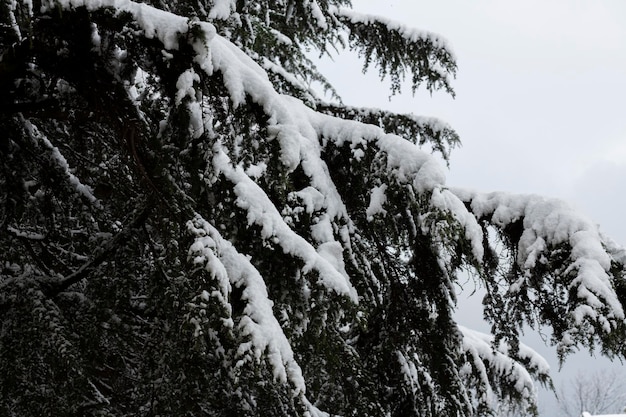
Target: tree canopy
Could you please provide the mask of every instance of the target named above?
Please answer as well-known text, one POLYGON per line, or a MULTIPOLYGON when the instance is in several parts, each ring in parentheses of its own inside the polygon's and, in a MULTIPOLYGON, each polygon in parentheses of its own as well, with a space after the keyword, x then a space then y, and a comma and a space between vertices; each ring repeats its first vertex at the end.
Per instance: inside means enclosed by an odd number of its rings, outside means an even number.
POLYGON ((406 78, 413 87, 452 93, 456 66, 453 52, 441 36, 354 11, 348 0, 191 0, 136 2, 128 0, 7 0, 0 3, 0 327, 0 414, 11 416, 71 415, 281 416, 464 416, 489 414, 505 401, 532 412, 536 399, 536 381, 550 385, 548 365, 517 338, 523 325, 551 327, 552 341, 562 358, 581 345, 611 356, 625 357, 626 251, 562 201, 531 195, 483 193, 446 186, 443 164, 460 138, 448 124, 436 119, 344 105, 337 97, 331 104, 319 98, 319 88, 335 93, 310 56, 352 49, 362 57, 365 69, 376 68, 396 94, 406 78), (460 274, 467 270, 486 291, 483 310, 494 334, 486 335, 458 326, 453 317, 460 274))

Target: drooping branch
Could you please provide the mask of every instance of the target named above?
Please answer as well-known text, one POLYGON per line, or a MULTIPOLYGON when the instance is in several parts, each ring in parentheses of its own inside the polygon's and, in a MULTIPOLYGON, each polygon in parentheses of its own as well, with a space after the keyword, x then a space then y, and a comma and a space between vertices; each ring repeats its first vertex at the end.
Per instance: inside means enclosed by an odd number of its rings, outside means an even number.
POLYGON ((405 138, 421 146, 425 145, 429 146, 435 151, 439 152, 445 161, 449 162, 450 153, 452 149, 460 145, 460 140, 458 135, 450 125, 436 118, 419 116, 411 114, 398 114, 379 109, 355 107, 322 103, 317 103, 317 111, 340 118, 358 121, 362 123, 376 125, 385 131, 405 138))
POLYGON ((362 14, 344 8, 337 10, 337 17, 347 28, 349 32, 349 44, 351 49, 358 51, 365 61, 364 70, 368 69, 373 62, 378 67, 381 78, 390 77, 392 94, 399 93, 406 75, 410 72, 413 92, 424 82, 429 92, 442 89, 454 96, 450 76, 454 76, 456 72, 456 64, 454 54, 443 37, 432 33, 409 28, 397 22, 377 16, 362 14))

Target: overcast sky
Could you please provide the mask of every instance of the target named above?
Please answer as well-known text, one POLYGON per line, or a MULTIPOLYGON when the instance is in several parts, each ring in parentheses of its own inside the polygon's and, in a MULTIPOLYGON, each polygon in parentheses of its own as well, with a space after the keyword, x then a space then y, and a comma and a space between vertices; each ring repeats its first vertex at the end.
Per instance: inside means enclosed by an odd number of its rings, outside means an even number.
MULTIPOLYGON (((455 100, 443 93, 411 95, 408 86, 402 95, 389 101, 388 83, 378 83, 375 70, 368 76, 359 76, 361 65, 353 55, 345 54, 323 62, 320 67, 335 85, 345 104, 383 108, 400 112, 440 117, 450 123, 461 136, 463 147, 453 150, 447 184, 489 191, 499 190, 522 193, 535 193, 564 198, 590 216, 604 232, 622 244, 626 244, 626 223, 623 218, 626 198, 626 0, 519 0, 515 1, 479 0, 407 0, 401 1, 353 0, 354 9, 361 12, 383 15, 411 26, 441 34, 449 41, 457 57, 458 73, 454 85, 457 96, 455 100)), ((580 370, 586 371, 616 366, 605 360, 595 360, 584 354, 571 357, 560 374, 554 373, 556 386, 570 379, 580 370)), ((555 372, 558 366, 551 350, 544 348, 538 338, 529 338, 527 342, 549 359, 555 372)), ((555 403, 543 393, 540 406, 541 415, 556 415, 555 403)), ((464 324, 477 328, 481 315, 476 304, 466 303, 465 308, 476 312, 474 320, 464 324)))

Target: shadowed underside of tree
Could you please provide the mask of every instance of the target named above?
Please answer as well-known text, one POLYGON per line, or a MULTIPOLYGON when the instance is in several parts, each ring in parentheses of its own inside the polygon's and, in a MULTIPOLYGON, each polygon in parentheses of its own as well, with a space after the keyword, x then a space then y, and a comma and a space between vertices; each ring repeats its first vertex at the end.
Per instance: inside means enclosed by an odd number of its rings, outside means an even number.
POLYGON ((391 81, 395 93, 406 75, 415 86, 452 91, 450 80, 456 69, 452 52, 441 37, 376 17, 358 14, 344 1, 190 1, 139 3, 121 0, 11 1, 0 3, 0 348, 0 414, 12 416, 69 415, 135 415, 218 416, 239 415, 450 416, 487 414, 504 401, 532 411, 536 394, 533 379, 550 385, 546 363, 517 339, 523 324, 552 326, 554 342, 563 356, 576 346, 600 344, 603 354, 624 356, 625 251, 599 233, 595 225, 558 200, 501 193, 482 194, 446 187, 440 162, 425 147, 446 158, 459 139, 450 127, 439 120, 322 102, 311 85, 333 90, 306 55, 307 50, 353 49, 391 81), (485 314, 493 326, 493 336, 458 327, 453 318, 458 272, 469 269, 486 291, 485 314))

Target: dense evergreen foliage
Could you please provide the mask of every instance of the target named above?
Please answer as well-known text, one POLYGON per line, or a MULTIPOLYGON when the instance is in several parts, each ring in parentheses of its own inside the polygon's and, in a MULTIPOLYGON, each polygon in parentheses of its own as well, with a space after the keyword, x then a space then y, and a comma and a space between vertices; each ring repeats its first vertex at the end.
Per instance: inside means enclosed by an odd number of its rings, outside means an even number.
POLYGON ((580 344, 624 357, 625 251, 561 202, 532 196, 475 193, 446 187, 437 154, 445 161, 459 138, 449 126, 439 120, 322 102, 312 86, 334 92, 309 55, 350 48, 359 52, 366 67, 377 68, 397 93, 405 76, 414 86, 453 93, 451 81, 456 70, 453 54, 441 37, 352 11, 347 0, 186 0, 137 3, 127 0, 2 0, 0 6, 0 416, 242 416, 246 415, 461 416, 489 414, 502 400, 533 411, 535 388, 531 379, 550 384, 546 365, 517 339, 523 324, 551 326, 554 342, 563 356, 580 344), (494 338, 458 327, 453 318, 459 272, 468 270, 487 291, 484 313, 493 325, 494 338))

